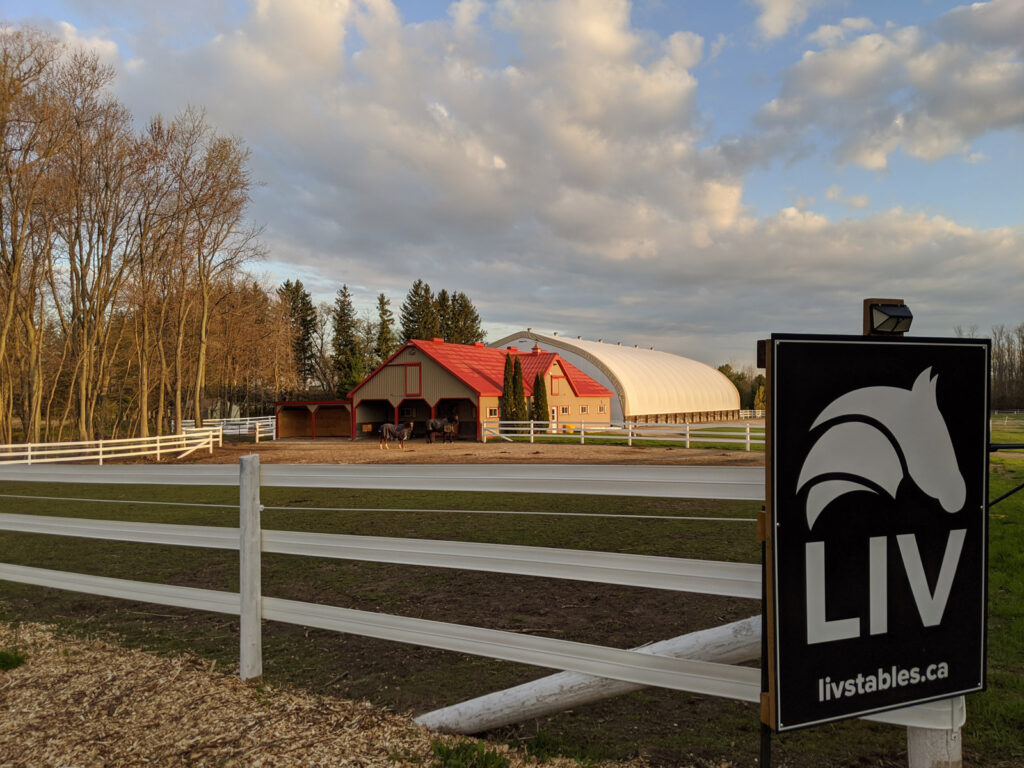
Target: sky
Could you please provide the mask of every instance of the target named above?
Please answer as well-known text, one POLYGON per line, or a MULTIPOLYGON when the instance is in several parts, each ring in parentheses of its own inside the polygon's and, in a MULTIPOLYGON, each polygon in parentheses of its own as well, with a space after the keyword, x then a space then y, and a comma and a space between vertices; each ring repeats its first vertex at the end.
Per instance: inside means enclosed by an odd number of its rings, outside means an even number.
POLYGON ((396 313, 414 279, 470 296, 492 341, 522 328, 662 349, 714 364, 752 365, 757 341, 775 332, 860 334, 864 297, 904 298, 914 313, 912 335, 944 336, 1024 323, 1024 0, 993 0, 966 5, 940 0, 507 0, 450 2, 370 0, 1 0, 0 20, 43 28, 69 43, 91 47, 119 72, 112 88, 142 127, 156 113, 170 117, 191 105, 203 107, 213 126, 246 142, 255 179, 251 216, 263 228, 268 257, 252 268, 271 285, 297 278, 322 302, 347 283, 359 308, 373 318, 377 293, 386 293, 396 313))

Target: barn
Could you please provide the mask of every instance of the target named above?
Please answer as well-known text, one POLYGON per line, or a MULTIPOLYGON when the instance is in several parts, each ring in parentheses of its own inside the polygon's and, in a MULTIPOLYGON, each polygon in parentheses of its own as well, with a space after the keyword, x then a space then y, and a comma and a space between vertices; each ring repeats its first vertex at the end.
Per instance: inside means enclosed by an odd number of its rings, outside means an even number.
POLYGON ((481 343, 471 345, 453 344, 437 338, 430 340, 412 340, 406 343, 349 394, 352 404, 352 437, 376 433, 383 422, 414 422, 414 435, 424 435, 427 419, 458 417, 460 437, 483 439, 482 420, 498 418, 506 354, 510 353, 519 358, 523 371, 525 395, 531 397, 535 374, 540 373, 544 379, 554 421, 607 423, 613 392, 554 352, 546 352, 537 345, 527 351, 489 347, 481 343))
POLYGON ((542 344, 547 348, 556 350, 568 361, 614 392, 610 410, 612 422, 626 421, 634 423, 685 423, 718 421, 739 418, 740 396, 734 385, 718 370, 706 364, 681 356, 648 348, 586 340, 581 338, 539 333, 528 328, 504 337, 491 345, 497 348, 512 345, 522 348, 532 344, 542 344))

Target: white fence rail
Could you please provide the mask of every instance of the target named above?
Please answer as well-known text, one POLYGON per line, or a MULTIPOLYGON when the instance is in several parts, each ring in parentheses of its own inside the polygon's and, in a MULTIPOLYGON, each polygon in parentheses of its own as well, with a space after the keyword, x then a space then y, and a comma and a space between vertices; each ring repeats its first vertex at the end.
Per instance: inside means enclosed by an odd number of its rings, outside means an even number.
MULTIPOLYGON (((262 675, 260 620, 267 619, 519 662, 641 685, 651 685, 754 702, 760 697, 760 670, 728 664, 675 658, 555 639, 261 596, 260 552, 373 561, 541 576, 759 599, 761 594, 760 565, 519 546, 261 530, 259 485, 288 486, 385 488, 514 490, 672 497, 763 499, 762 468, 561 466, 525 465, 418 467, 365 466, 259 467, 259 456, 243 457, 240 473, 231 467, 133 467, 73 467, 0 469, 1 480, 202 485, 231 483, 240 485, 240 526, 235 528, 156 524, 0 513, 0 529, 45 534, 240 550, 240 593, 182 587, 0 564, 0 579, 95 594, 240 616, 240 673, 245 680, 262 675)), ((959 729, 964 717, 963 697, 869 717, 884 722, 942 730, 959 729)))
POLYGON ((688 449, 694 443, 724 445, 742 445, 746 451, 750 451, 752 446, 764 444, 764 427, 748 424, 660 424, 608 423, 577 421, 502 421, 484 420, 482 432, 484 442, 494 438, 510 441, 514 439, 528 439, 530 443, 545 439, 573 439, 584 445, 587 438, 593 440, 624 442, 631 447, 634 440, 645 441, 682 443, 688 449))
MULTIPOLYGON (((262 439, 276 439, 276 416, 262 416, 225 419, 206 418, 202 420, 204 427, 220 427, 224 435, 234 436, 241 435, 245 436, 252 435, 257 443, 262 439)), ((189 431, 195 429, 195 419, 182 419, 183 431, 189 431)))
POLYGON ((213 447, 222 445, 222 436, 220 427, 211 426, 182 434, 147 437, 47 443, 0 444, 0 465, 10 464, 27 465, 48 463, 96 461, 103 466, 104 460, 144 456, 154 456, 159 460, 164 456, 173 455, 177 458, 183 458, 198 450, 205 449, 212 453, 213 447))

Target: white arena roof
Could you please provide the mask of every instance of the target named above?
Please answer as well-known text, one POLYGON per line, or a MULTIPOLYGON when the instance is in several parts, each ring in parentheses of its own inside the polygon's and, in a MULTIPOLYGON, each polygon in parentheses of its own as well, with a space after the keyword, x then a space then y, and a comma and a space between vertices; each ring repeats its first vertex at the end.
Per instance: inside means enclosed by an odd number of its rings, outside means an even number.
POLYGON ((617 394, 625 418, 662 414, 693 413, 740 410, 740 399, 738 391, 725 375, 709 365, 681 356, 656 350, 535 332, 530 328, 493 342, 492 347, 504 347, 526 339, 534 340, 544 348, 575 354, 590 363, 607 377, 607 383, 617 394))

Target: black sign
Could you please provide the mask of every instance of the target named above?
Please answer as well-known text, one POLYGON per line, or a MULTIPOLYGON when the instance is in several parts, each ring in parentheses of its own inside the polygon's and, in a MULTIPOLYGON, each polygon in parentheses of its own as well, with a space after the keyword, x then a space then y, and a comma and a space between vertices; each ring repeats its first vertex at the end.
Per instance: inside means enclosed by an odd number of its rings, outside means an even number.
POLYGON ((984 689, 985 665, 989 341, 957 339, 896 339, 774 335, 769 345, 769 503, 767 561, 769 652, 769 696, 764 721, 781 731, 984 689))

